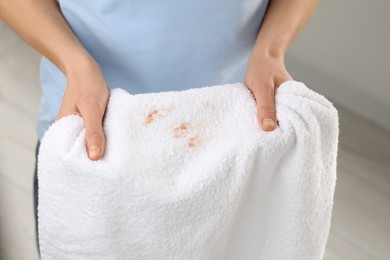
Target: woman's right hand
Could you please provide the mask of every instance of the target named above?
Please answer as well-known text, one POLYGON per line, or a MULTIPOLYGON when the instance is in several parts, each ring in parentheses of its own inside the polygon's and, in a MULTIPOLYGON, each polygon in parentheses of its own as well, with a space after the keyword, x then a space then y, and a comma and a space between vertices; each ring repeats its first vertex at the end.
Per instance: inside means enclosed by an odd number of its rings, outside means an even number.
POLYGON ((73 32, 61 11, 59 3, 55 0, 0 0, 0 18, 8 24, 23 40, 40 53, 47 58, 60 69, 67 78, 67 87, 64 94, 61 106, 55 121, 66 115, 77 114, 83 117, 85 124, 87 149, 90 159, 96 160, 103 156, 105 147, 105 138, 102 127, 102 123, 109 95, 109 89, 102 74, 100 67, 94 59, 88 52, 73 32))
POLYGON ((77 63, 77 68, 73 71, 68 71, 67 76, 67 85, 60 108, 55 120, 56 121, 65 116, 73 114, 79 115, 83 118, 85 125, 85 130, 86 146, 88 153, 90 159, 95 160, 99 159, 103 156, 105 149, 105 137, 102 126, 104 116, 110 93, 109 88, 105 80, 100 68, 96 62, 90 62, 84 66, 77 63))

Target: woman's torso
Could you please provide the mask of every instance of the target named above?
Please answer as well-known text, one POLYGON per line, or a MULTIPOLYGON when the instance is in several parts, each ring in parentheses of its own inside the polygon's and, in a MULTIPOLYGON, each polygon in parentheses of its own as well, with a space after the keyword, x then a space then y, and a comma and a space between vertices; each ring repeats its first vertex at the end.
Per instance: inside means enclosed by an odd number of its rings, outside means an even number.
MULTIPOLYGON (((181 0, 160 1, 156 0, 109 1, 75 0, 59 0, 61 11, 76 35, 89 52, 101 66, 103 73, 110 88, 120 87, 133 94, 187 89, 197 87, 243 81, 247 60, 252 49, 266 9, 268 0, 199 0, 195 1, 181 0)), ((58 114, 66 84, 66 78, 58 68, 43 56, 40 67, 40 81, 43 94, 37 117, 37 132, 39 140, 58 114)))

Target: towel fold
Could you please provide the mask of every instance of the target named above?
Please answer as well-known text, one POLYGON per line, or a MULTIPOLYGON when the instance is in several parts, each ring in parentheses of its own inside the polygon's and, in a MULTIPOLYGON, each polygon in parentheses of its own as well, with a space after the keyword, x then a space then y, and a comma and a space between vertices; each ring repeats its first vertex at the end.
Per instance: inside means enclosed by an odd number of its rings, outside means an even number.
POLYGON ((178 259, 182 260, 201 259, 220 260, 289 259, 322 259, 329 232, 336 177, 336 165, 339 129, 338 112, 331 102, 322 95, 310 89, 302 82, 286 81, 277 88, 275 99, 278 127, 273 131, 264 131, 259 127, 255 101, 249 89, 241 82, 175 91, 131 95, 120 87, 111 90, 103 125, 106 138, 106 150, 101 160, 89 160, 86 149, 84 119, 77 115, 68 115, 53 123, 42 138, 38 159, 39 200, 38 213, 40 250, 42 259, 178 259))

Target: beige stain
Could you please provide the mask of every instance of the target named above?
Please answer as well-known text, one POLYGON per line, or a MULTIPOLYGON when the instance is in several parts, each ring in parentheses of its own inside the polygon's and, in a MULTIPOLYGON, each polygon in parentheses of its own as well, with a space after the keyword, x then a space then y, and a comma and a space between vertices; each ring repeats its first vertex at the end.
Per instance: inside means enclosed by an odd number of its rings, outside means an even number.
MULTIPOLYGON (((183 138, 187 139, 186 145, 191 148, 199 146, 203 142, 199 135, 188 135, 191 128, 189 122, 182 122, 176 127, 172 128, 172 136, 176 139, 183 138)), ((153 122, 164 117, 175 108, 174 102, 170 107, 164 108, 159 108, 155 105, 153 105, 148 113, 143 113, 139 114, 144 118, 144 125, 145 127, 149 125, 153 122)), ((213 109, 213 104, 209 101, 205 100, 200 103, 206 109, 213 109)))
POLYGON ((200 143, 200 138, 197 136, 193 136, 195 137, 190 137, 187 144, 188 147, 192 147, 199 146, 201 142, 200 143))
POLYGON ((181 123, 180 125, 174 128, 173 127, 172 133, 175 139, 176 138, 180 138, 178 137, 182 136, 188 132, 189 126, 187 123, 181 123))
POLYGON ((187 135, 190 129, 189 123, 183 122, 178 126, 172 129, 172 133, 173 137, 177 139, 180 138, 187 138, 187 146, 192 148, 200 145, 201 144, 201 140, 199 136, 198 135, 192 136, 191 134, 188 138, 187 135))
MULTIPOLYGON (((175 104, 172 104, 170 107, 166 108, 159 108, 155 105, 153 105, 150 112, 148 112, 145 118, 144 122, 144 126, 147 126, 152 123, 152 122, 165 116, 174 109, 175 109, 175 104)), ((142 116, 145 116, 145 113, 141 113, 142 116)))

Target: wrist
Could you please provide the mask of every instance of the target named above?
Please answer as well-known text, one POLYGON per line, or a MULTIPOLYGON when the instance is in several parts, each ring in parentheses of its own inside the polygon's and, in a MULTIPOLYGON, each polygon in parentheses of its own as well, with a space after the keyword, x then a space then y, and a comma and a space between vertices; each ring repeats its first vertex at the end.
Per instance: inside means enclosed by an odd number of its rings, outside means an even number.
POLYGON ((272 38, 267 35, 263 34, 263 35, 260 34, 254 46, 253 51, 254 55, 282 60, 284 60, 285 55, 287 51, 288 41, 288 40, 283 37, 277 37, 275 34, 272 38))
POLYGON ((257 48, 254 48, 251 55, 253 57, 256 59, 261 59, 259 60, 267 59, 271 59, 279 61, 283 63, 284 63, 285 53, 285 52, 283 49, 270 46, 257 46, 257 48))
POLYGON ((87 54, 75 56, 71 56, 67 57, 63 64, 63 71, 66 76, 67 77, 71 77, 70 76, 83 74, 92 72, 93 73, 101 73, 101 69, 100 66, 92 56, 87 53, 87 54))

